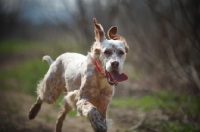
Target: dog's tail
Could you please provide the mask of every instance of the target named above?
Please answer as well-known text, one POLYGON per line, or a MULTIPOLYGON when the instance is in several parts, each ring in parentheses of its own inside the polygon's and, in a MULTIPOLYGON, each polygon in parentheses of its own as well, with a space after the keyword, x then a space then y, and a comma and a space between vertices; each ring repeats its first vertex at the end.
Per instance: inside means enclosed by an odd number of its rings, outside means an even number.
POLYGON ((46 60, 50 66, 53 62, 53 61, 50 56, 46 55, 44 56, 43 57, 43 61, 46 60))

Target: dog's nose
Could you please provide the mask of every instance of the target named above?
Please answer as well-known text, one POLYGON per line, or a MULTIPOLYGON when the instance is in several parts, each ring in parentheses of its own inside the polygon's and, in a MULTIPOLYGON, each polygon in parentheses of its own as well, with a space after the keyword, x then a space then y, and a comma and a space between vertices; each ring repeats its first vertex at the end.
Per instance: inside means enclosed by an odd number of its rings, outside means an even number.
POLYGON ((118 61, 115 61, 111 62, 112 69, 113 68, 118 68, 119 64, 119 62, 118 61))

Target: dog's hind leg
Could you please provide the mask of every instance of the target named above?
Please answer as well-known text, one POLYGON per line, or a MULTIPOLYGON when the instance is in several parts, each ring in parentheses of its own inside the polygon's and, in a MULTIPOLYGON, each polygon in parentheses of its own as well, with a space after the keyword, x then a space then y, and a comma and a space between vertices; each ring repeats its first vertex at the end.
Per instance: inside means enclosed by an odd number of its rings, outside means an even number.
POLYGON ((37 93, 38 95, 36 103, 32 106, 29 112, 29 115, 28 116, 30 120, 35 118, 39 111, 43 102, 45 102, 49 104, 51 104, 55 102, 60 94, 61 94, 62 91, 66 91, 66 90, 60 78, 57 79, 56 77, 54 78, 46 76, 49 78, 42 79, 39 83, 37 89, 37 93))
POLYGON ((38 97, 36 103, 30 108, 29 115, 28 116, 30 120, 35 118, 39 111, 43 102, 40 98, 41 97, 38 97))
POLYGON ((65 84, 64 79, 62 76, 63 71, 63 67, 61 59, 57 59, 54 63, 53 60, 48 56, 44 56, 43 59, 48 61, 50 66, 49 70, 48 71, 42 80, 38 83, 37 90, 38 97, 36 102, 31 108, 29 112, 29 119, 34 119, 35 117, 38 113, 41 107, 42 103, 43 102, 47 102, 45 103, 51 104, 55 102, 61 93, 63 91, 67 91, 65 88, 65 84))
POLYGON ((30 109, 28 116, 30 120, 34 119, 40 110, 41 108, 42 102, 43 104, 43 100, 42 97, 44 97, 39 95, 43 95, 43 91, 42 93, 43 89, 42 91, 44 85, 43 81, 44 82, 42 79, 39 83, 37 88, 38 96, 36 101, 35 104, 34 103, 30 109))
POLYGON ((59 114, 58 118, 56 122, 55 132, 61 132, 64 119, 65 119, 67 113, 74 108, 75 110, 77 99, 78 101, 78 97, 77 97, 79 93, 79 90, 74 90, 76 91, 68 92, 67 94, 64 98, 63 101, 62 108, 59 114))
MULTIPOLYGON (((68 106, 67 106, 63 108, 62 109, 60 112, 56 123, 55 132, 61 132, 63 124, 64 118, 65 120, 66 114, 72 109, 68 106)), ((66 105, 68 105, 67 103, 66 105)))

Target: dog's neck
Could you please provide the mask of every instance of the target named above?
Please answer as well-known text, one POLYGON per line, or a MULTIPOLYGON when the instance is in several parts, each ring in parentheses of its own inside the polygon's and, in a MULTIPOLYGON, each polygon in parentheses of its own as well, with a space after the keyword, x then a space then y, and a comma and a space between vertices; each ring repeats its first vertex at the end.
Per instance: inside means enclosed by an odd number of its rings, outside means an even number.
POLYGON ((95 66, 97 70, 102 76, 106 77, 106 73, 103 72, 100 67, 98 61, 94 60, 93 63, 95 66))
POLYGON ((98 60, 95 55, 94 57, 90 52, 89 54, 91 61, 95 67, 98 72, 103 76, 106 77, 106 73, 101 69, 103 69, 101 65, 99 65, 100 63, 99 58, 98 60))

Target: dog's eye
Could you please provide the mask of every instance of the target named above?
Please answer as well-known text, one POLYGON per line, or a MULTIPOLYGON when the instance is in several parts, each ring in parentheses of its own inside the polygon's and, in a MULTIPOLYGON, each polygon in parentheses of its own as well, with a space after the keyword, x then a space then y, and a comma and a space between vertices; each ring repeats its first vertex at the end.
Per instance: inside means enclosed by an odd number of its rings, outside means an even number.
POLYGON ((119 51, 119 55, 124 55, 124 52, 123 51, 119 51))
POLYGON ((111 52, 111 51, 106 50, 105 52, 104 50, 104 54, 109 55, 113 54, 111 52))

